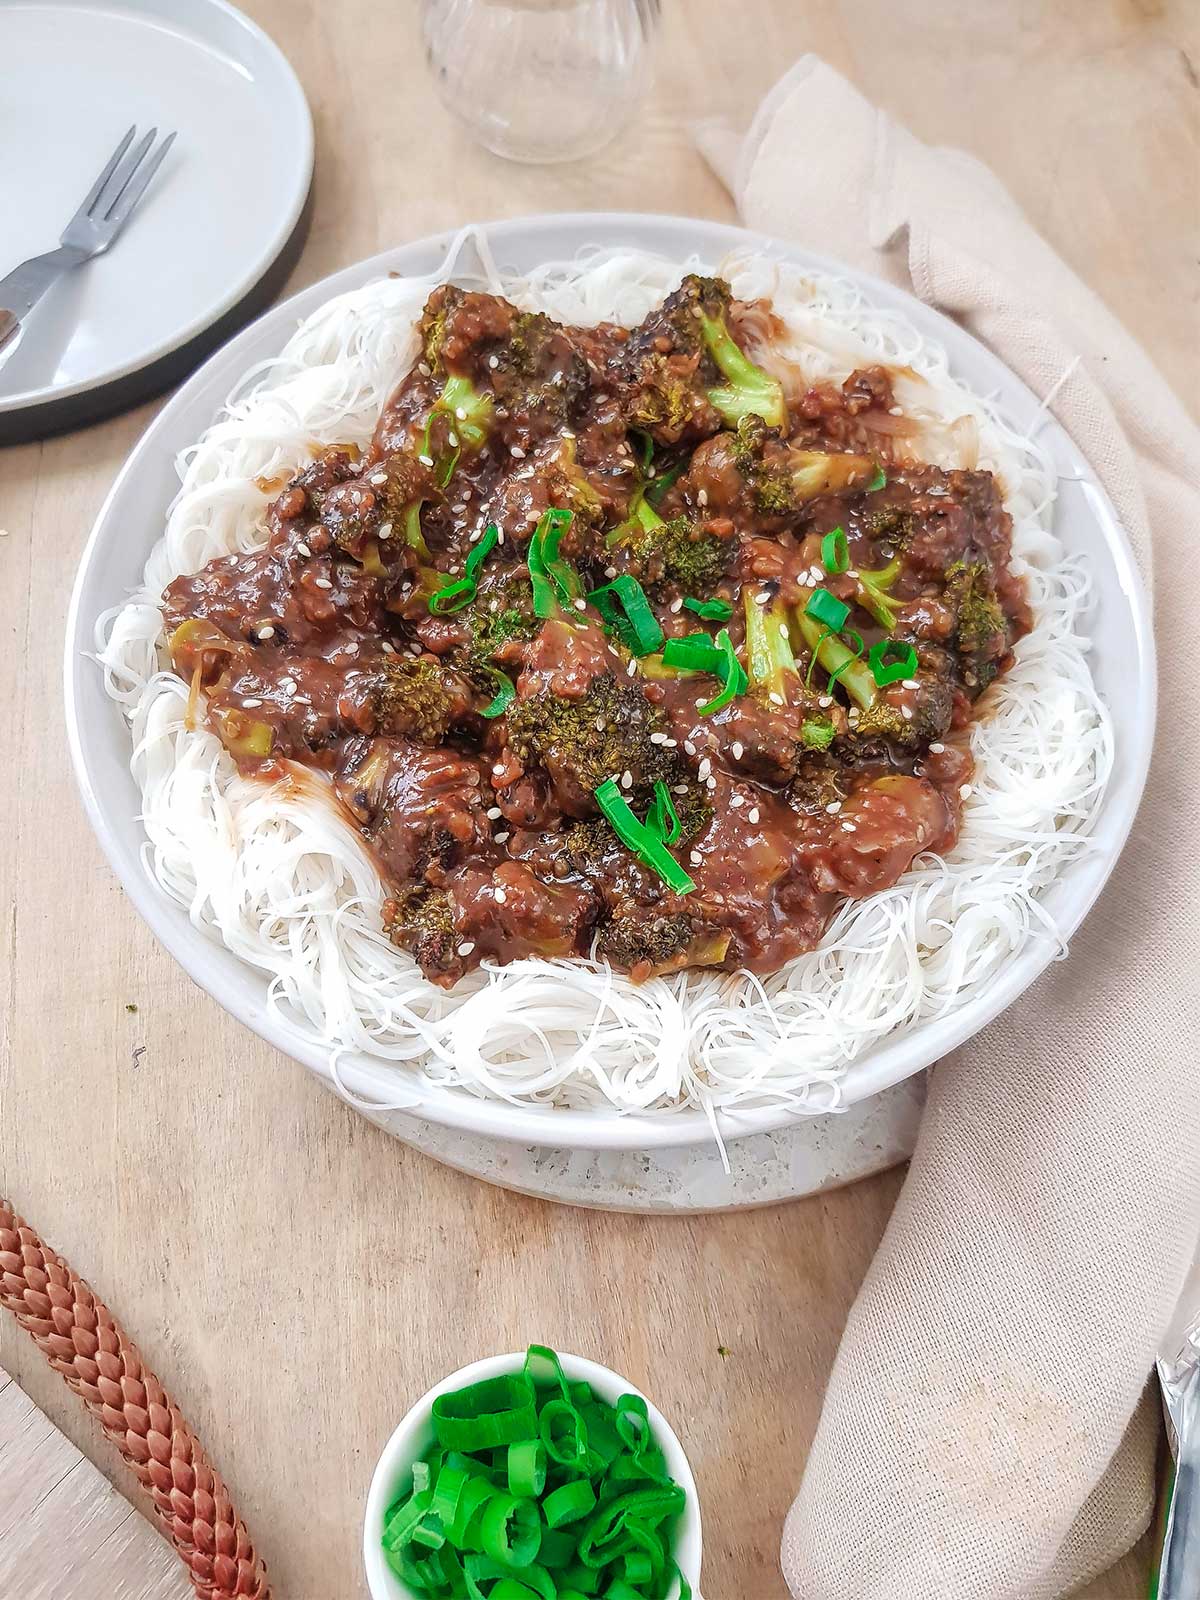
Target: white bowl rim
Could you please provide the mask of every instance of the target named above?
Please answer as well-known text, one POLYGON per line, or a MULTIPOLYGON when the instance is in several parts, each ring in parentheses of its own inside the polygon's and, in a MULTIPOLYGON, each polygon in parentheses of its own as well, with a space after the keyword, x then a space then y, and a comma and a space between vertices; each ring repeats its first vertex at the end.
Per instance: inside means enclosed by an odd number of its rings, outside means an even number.
MULTIPOLYGON (((526 1354, 524 1350, 470 1362, 435 1385, 412 1406, 388 1438, 374 1470, 368 1492, 364 1517, 363 1554, 371 1600, 421 1600, 387 1566, 381 1543, 384 1518, 403 1476, 422 1449, 429 1446, 414 1443, 423 1432, 430 1438, 429 1413, 433 1402, 440 1394, 522 1369, 526 1354)), ((698 1598, 702 1555, 701 1509, 694 1476, 682 1444, 659 1408, 635 1385, 614 1370, 588 1358, 558 1350, 559 1362, 568 1381, 587 1381, 601 1398, 613 1404, 621 1394, 634 1394, 645 1400, 650 1424, 665 1455, 671 1477, 684 1489, 688 1501, 676 1534, 675 1558, 698 1598)))
MULTIPOLYGON (((106 856, 142 918, 190 976, 230 1013, 334 1087, 328 1049, 279 1019, 266 1005, 266 980, 191 923, 187 913, 146 874, 138 852, 120 840, 121 813, 111 792, 101 792, 94 775, 113 727, 127 740, 127 726, 110 701, 112 716, 88 719, 84 702, 97 699, 91 633, 103 605, 92 604, 107 546, 119 536, 124 501, 135 497, 139 474, 152 470, 159 439, 203 397, 209 420, 265 339, 277 350, 301 317, 329 298, 396 268, 397 260, 445 251, 454 234, 447 232, 412 241, 340 270, 271 309, 208 359, 161 410, 128 457, 103 504, 81 557, 68 614, 65 647, 65 711, 69 746, 84 806, 106 856), (222 955, 258 982, 254 996, 231 992, 238 979, 222 976, 222 955)), ((666 254, 721 255, 747 248, 853 281, 877 304, 894 306, 947 349, 954 373, 973 368, 972 388, 1002 396, 1004 410, 1032 416, 1040 406, 1034 394, 993 353, 949 318, 881 279, 806 248, 728 224, 654 213, 580 211, 480 224, 494 252, 542 243, 541 260, 572 253, 584 242, 629 243, 666 254)), ((412 1097, 398 1110, 452 1129, 503 1142, 574 1149, 646 1150, 709 1143, 717 1130, 726 1140, 778 1130, 806 1114, 778 1106, 708 1115, 700 1109, 653 1113, 519 1106, 436 1085, 416 1085, 386 1064, 348 1054, 339 1063, 340 1079, 357 1097, 352 1103, 386 1128, 390 1107, 369 1104, 382 1072, 412 1097)), ((1073 935, 1108 879, 1131 828, 1146 780, 1154 734, 1156 702, 1155 652, 1149 603, 1125 529, 1085 457, 1051 416, 1042 436, 1084 491, 1125 609, 1108 624, 1124 628, 1129 651, 1123 670, 1137 701, 1117 735, 1117 769, 1101 804, 1090 854, 1073 864, 1054 887, 1054 913, 1063 941, 1073 935)), ((947 1017, 930 1019, 884 1041, 847 1067, 841 1097, 846 1106, 900 1082, 949 1053, 988 1024, 1029 987, 1059 953, 1056 944, 1031 941, 986 991, 947 1017)))

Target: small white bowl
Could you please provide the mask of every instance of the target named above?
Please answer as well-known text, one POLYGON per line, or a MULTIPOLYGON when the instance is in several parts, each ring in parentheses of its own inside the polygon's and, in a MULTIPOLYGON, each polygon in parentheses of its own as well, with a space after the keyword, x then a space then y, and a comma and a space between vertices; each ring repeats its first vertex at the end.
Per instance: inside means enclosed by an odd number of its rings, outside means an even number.
MULTIPOLYGON (((387 1442, 372 1477, 366 1504, 363 1550, 371 1600, 422 1600, 388 1566, 381 1543, 386 1513, 407 1483, 413 1463, 434 1443, 431 1409, 437 1395, 509 1373, 521 1371, 525 1358, 524 1351, 479 1360, 455 1372, 427 1392, 408 1412, 387 1442)), ((649 1419, 656 1439, 664 1453, 670 1475, 686 1492, 686 1506, 676 1529, 673 1554, 698 1599, 702 1548, 700 1511, 695 1482, 681 1443, 661 1413, 633 1384, 611 1370, 585 1358, 559 1352, 562 1368, 569 1381, 586 1381, 601 1400, 614 1405, 622 1394, 632 1393, 646 1400, 649 1419)), ((671 1589, 669 1600, 677 1600, 678 1583, 671 1589)))

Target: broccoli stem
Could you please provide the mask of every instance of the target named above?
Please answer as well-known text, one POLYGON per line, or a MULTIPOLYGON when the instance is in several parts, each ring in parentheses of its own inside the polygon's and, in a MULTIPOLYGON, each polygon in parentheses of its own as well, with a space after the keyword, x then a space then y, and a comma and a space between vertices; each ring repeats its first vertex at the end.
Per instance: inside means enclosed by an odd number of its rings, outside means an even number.
POLYGON ((465 447, 474 450, 481 448, 487 441, 493 417, 493 400, 490 394, 477 391, 466 376, 450 375, 446 381, 435 407, 448 414, 453 429, 465 447))
POLYGON ((728 383, 708 390, 708 400, 732 428, 746 415, 757 415, 771 427, 782 429, 787 421, 781 383, 752 362, 730 334, 723 316, 715 318, 702 311, 699 318, 704 343, 713 360, 728 383))
POLYGON ((664 520, 648 502, 641 490, 638 490, 628 517, 608 534, 605 541, 607 548, 613 548, 627 542, 631 535, 639 529, 645 532, 651 532, 665 526, 664 520))
POLYGON ((417 500, 404 511, 403 531, 405 540, 423 560, 431 560, 431 555, 421 529, 420 516, 424 500, 417 500))
POLYGON ((803 607, 797 607, 794 614, 802 636, 810 652, 815 652, 817 661, 829 675, 841 669, 838 680, 861 708, 867 711, 875 702, 878 691, 869 667, 855 656, 839 637, 826 633, 825 629, 815 618, 808 616, 803 607))
POLYGON ((898 555, 884 567, 880 569, 860 571, 856 580, 856 599, 884 628, 890 630, 895 626, 900 608, 890 597, 888 592, 900 573, 901 561, 898 555))
POLYGON ((756 602, 752 584, 743 593, 748 678, 752 687, 787 704, 791 701, 798 678, 798 669, 791 646, 786 608, 781 600, 776 600, 768 610, 756 602))

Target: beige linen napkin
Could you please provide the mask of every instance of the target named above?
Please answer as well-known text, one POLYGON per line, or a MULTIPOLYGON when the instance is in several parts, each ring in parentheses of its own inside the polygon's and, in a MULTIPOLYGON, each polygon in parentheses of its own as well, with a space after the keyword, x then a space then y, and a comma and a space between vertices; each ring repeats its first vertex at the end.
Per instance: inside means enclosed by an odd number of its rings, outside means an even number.
POLYGON ((1058 386, 1052 408, 1103 479, 1128 532, 1154 603, 1160 657, 1160 720, 1153 770, 1134 832, 1106 892, 1074 940, 1072 952, 994 1025, 934 1071, 927 1111, 905 1189, 847 1325, 808 1462, 783 1535, 783 1567, 794 1596, 813 1600, 1051 1600, 1105 1568, 1140 1534, 1152 1508, 1155 1417, 1142 1389, 1195 1248, 1200 1206, 1200 857, 1195 572, 1200 555, 1200 433, 1134 341, 1033 230, 991 172, 961 153, 927 148, 882 115, 823 62, 806 57, 773 90, 744 142, 712 124, 695 130, 702 150, 734 190, 746 225, 829 253, 888 278, 959 319, 1043 397, 1058 386))

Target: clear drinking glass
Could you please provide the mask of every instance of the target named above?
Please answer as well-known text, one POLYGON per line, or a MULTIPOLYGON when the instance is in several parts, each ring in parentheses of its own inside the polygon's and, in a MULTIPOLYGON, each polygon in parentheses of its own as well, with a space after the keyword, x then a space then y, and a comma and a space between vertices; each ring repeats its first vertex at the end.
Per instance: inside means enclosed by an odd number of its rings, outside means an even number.
POLYGON ((422 26, 428 61, 442 99, 490 151, 512 160, 538 163, 568 161, 593 153, 615 136, 636 105, 646 80, 649 37, 658 15, 660 0, 422 0, 422 26))

